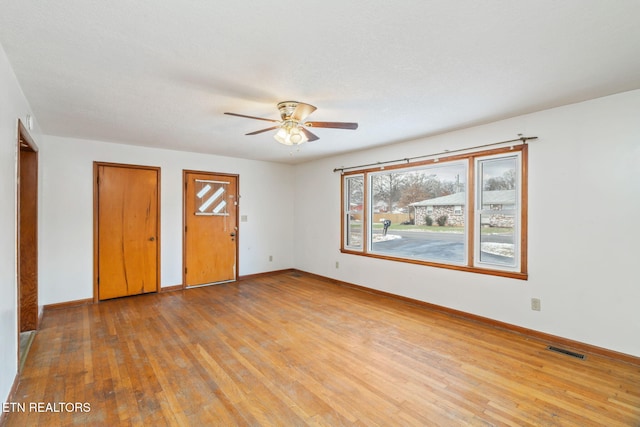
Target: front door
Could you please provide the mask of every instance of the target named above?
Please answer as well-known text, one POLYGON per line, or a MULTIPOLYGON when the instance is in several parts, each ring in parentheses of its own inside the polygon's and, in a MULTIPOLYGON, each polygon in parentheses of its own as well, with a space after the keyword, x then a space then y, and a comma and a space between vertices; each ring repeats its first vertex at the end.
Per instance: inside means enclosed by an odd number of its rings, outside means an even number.
POLYGON ((238 236, 237 219, 238 197, 238 176, 190 171, 183 171, 185 189, 184 198, 184 285, 189 286, 196 286, 236 280, 237 270, 237 246, 238 236))
POLYGON ((159 168, 116 164, 94 163, 94 169, 96 176, 96 219, 96 277, 97 299, 102 300, 157 291, 159 282, 159 168))

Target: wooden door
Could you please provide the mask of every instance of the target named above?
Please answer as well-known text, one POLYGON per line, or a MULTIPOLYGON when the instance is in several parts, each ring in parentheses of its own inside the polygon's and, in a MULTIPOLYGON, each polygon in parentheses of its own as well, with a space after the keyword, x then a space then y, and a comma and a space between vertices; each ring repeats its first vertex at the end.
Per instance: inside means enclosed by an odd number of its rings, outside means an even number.
POLYGON ((159 168, 99 163, 95 163, 96 185, 96 267, 95 286, 99 300, 140 294, 157 291, 159 282, 159 168))
POLYGON ((184 171, 184 220, 185 224, 184 235, 184 284, 188 287, 236 280, 237 270, 237 250, 238 234, 237 219, 238 197, 238 176, 190 171, 184 171))
POLYGON ((23 124, 19 120, 18 125, 18 204, 18 267, 17 271, 18 285, 19 332, 36 330, 38 326, 38 236, 38 154, 37 147, 23 124))

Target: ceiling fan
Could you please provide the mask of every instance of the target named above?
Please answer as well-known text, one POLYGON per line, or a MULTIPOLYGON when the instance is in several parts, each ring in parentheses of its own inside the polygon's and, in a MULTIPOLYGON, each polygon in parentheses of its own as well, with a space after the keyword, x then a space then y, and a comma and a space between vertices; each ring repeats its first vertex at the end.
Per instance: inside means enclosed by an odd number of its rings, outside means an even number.
POLYGON ((298 145, 308 141, 314 141, 320 139, 306 128, 325 128, 348 129, 354 130, 358 128, 358 124, 351 122, 335 122, 313 121, 304 121, 308 116, 316 110, 316 107, 305 103, 294 101, 285 101, 277 104, 277 107, 280 113, 281 120, 270 119, 228 112, 223 114, 278 123, 271 127, 248 133, 245 135, 254 135, 269 131, 278 129, 274 137, 279 142, 286 145, 298 145))

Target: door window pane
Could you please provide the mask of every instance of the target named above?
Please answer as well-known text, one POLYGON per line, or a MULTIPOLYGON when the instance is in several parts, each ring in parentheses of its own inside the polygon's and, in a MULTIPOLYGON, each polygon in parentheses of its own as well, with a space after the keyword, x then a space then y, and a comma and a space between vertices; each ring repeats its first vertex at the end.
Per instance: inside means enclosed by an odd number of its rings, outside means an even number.
POLYGON ((195 189, 195 215, 215 215, 224 216, 228 215, 227 210, 227 204, 225 195, 227 191, 228 182, 194 179, 195 189))

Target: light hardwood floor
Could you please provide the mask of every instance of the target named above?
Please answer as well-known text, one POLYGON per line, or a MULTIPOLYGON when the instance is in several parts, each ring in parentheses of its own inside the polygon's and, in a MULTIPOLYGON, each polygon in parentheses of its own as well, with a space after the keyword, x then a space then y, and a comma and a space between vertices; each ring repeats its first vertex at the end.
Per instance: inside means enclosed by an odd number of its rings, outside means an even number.
POLYGON ((640 366, 591 355, 581 360, 546 350, 547 343, 402 301, 337 285, 305 273, 287 272, 223 285, 120 299, 87 306, 47 311, 34 341, 13 402, 25 403, 25 412, 6 413, 6 426, 105 425, 222 425, 296 426, 300 425, 419 426, 497 425, 640 426, 640 366), (90 412, 30 412, 32 402, 88 403, 90 412))

